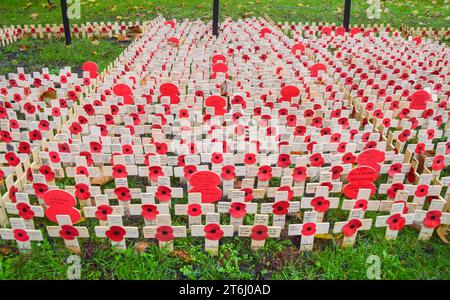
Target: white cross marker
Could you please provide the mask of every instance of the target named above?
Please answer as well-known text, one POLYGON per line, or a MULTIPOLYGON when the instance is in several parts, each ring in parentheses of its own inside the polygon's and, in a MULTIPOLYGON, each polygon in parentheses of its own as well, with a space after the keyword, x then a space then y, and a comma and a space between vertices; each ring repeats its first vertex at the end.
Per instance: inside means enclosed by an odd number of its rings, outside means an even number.
POLYGON ((313 211, 303 213, 304 217, 303 224, 289 224, 288 235, 291 236, 301 235, 300 250, 303 251, 312 251, 314 243, 314 234, 324 234, 328 233, 330 224, 328 223, 318 223, 317 218, 317 212, 313 211))
POLYGON ((77 238, 89 238, 89 233, 87 227, 81 226, 73 226, 71 221, 70 216, 64 215, 57 215, 56 218, 59 226, 47 226, 47 232, 50 237, 60 237, 64 239, 64 242, 67 248, 77 253, 81 251, 77 238))

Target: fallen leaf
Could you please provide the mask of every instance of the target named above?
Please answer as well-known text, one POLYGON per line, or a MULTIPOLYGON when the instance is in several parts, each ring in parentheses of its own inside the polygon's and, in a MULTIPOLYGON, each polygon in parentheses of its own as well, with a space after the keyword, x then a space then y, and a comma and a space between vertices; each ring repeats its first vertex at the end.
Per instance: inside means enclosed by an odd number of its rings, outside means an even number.
POLYGON ((34 13, 29 16, 34 20, 40 15, 38 13, 34 13))
POLYGON ((192 259, 186 251, 182 250, 175 250, 170 253, 170 256, 179 258, 184 262, 190 262, 192 259))
POLYGON ((142 241, 144 242, 139 242, 135 245, 135 249, 137 253, 141 253, 146 252, 144 251, 148 248, 149 244, 148 242, 142 241))
POLYGON ((98 40, 93 40, 90 42, 94 45, 99 45, 100 43, 100 41, 98 40))
POLYGON ((28 50, 28 47, 24 44, 20 46, 22 47, 19 48, 19 50, 23 52, 28 50))

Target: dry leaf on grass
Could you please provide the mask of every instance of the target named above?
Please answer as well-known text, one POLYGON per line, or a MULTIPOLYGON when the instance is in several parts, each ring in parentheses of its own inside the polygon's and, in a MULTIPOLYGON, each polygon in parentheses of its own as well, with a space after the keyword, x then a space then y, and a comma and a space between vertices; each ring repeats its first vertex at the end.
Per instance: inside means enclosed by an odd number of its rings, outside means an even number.
POLYGON ((182 250, 175 250, 170 253, 170 256, 179 258, 184 262, 190 262, 192 259, 186 251, 182 250))
POLYGON ((146 252, 144 251, 148 248, 149 244, 149 243, 144 241, 142 242, 138 242, 135 246, 135 250, 137 253, 141 253, 146 252))

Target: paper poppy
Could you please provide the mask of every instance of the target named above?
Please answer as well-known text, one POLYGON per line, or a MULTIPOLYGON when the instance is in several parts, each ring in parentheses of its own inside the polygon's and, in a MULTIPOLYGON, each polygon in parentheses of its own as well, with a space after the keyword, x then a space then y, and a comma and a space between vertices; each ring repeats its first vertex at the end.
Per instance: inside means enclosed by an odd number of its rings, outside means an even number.
POLYGON ((54 179, 55 175, 55 174, 51 168, 51 167, 47 165, 42 165, 44 166, 39 167, 39 172, 43 175, 45 176, 46 181, 52 181, 54 179))
POLYGON ((98 206, 96 211, 95 214, 98 220, 105 221, 107 220, 107 216, 113 213, 113 209, 111 206, 107 205, 102 205, 98 206))
POLYGON ((209 224, 204 227, 205 238, 209 240, 219 240, 223 237, 224 233, 219 224, 209 224))
POLYGON ((251 165, 256 163, 256 155, 251 153, 247 153, 246 155, 245 153, 244 159, 244 163, 247 165, 251 165))
POLYGON ((427 211, 425 218, 423 220, 423 225, 428 228, 435 228, 441 225, 441 220, 442 212, 437 210, 427 211))
POLYGON ((394 214, 387 219, 387 223, 389 227, 389 229, 398 231, 399 230, 400 230, 405 226, 406 220, 405 218, 400 215, 402 214, 394 214))
POLYGON ((309 161, 310 159, 310 162, 311 166, 316 167, 321 167, 324 163, 325 161, 323 157, 320 153, 316 153, 312 155, 311 154, 309 161))
POLYGON ((312 199, 311 204, 312 207, 313 205, 313 209, 318 212, 324 212, 328 210, 330 205, 330 201, 321 196, 319 196, 312 199))
POLYGON ((389 177, 393 178, 397 173, 401 173, 402 169, 402 164, 400 163, 395 163, 391 165, 388 171, 388 173, 389 177))
POLYGON ((166 202, 171 200, 171 189, 170 187, 162 186, 158 186, 157 190, 155 194, 156 199, 160 201, 161 202, 166 202))
POLYGON ((432 168, 434 171, 438 171, 444 169, 445 165, 445 157, 442 155, 438 155, 434 157, 432 164, 432 168))
POLYGON ((62 239, 63 238, 65 240, 72 240, 77 239, 75 238, 79 236, 79 233, 77 229, 73 226, 69 225, 62 225, 60 230, 59 233, 62 239))
POLYGON ((151 221, 155 220, 159 212, 156 205, 146 204, 144 205, 142 205, 142 209, 141 214, 144 219, 151 221))
POLYGON ((278 215, 286 215, 289 211, 290 203, 287 201, 278 201, 272 205, 273 210, 273 214, 278 215))
POLYGON ((236 202, 232 202, 230 205, 229 213, 232 217, 237 218, 243 218, 247 213, 246 208, 246 204, 244 203, 236 202))
POLYGON ((293 199, 292 198, 294 197, 294 192, 291 188, 290 186, 284 185, 286 186, 282 186, 277 189, 277 191, 283 191, 287 192, 287 199, 285 200, 289 201, 293 199))
POLYGON ((185 179, 189 180, 190 176, 196 172, 197 171, 197 167, 194 165, 188 165, 183 168, 184 174, 185 179))
POLYGON ((280 154, 278 157, 277 166, 283 168, 289 167, 291 163, 291 159, 289 154, 280 154))
POLYGON ((132 196, 128 187, 118 187, 114 189, 114 192, 117 197, 119 201, 130 201, 132 196))
POLYGON ((233 165, 229 165, 222 167, 222 170, 221 175, 222 179, 227 180, 232 180, 236 177, 235 168, 233 165))
POLYGON ((187 212, 188 215, 193 217, 200 216, 202 213, 202 209, 201 205, 196 203, 193 203, 188 205, 187 212))
POLYGON ((121 242, 124 238, 126 234, 126 232, 124 228, 120 226, 111 226, 105 233, 108 238, 112 241, 117 242, 121 242))
POLYGON ((22 242, 26 242, 30 240, 30 238, 27 233, 26 230, 20 229, 14 229, 13 231, 14 239, 17 241, 22 242))
POLYGON ((219 164, 223 162, 223 157, 222 153, 217 152, 213 152, 211 158, 211 162, 215 164, 219 164))
POLYGON ((20 162, 19 156, 18 158, 15 153, 11 152, 9 152, 5 154, 4 157, 9 166, 13 166, 13 167, 17 166, 20 162))
MULTIPOLYGON (((88 166, 92 166, 93 164, 92 154, 90 152, 86 151, 83 151, 79 153, 80 156, 84 156, 86 159, 87 164, 88 166)), ((58 161, 59 159, 59 154, 58 156, 58 161)))
POLYGON ((268 232, 268 227, 265 225, 256 225, 252 227, 251 231, 250 238, 257 241, 261 241, 265 240, 269 237, 268 232))
POLYGON ((300 166, 293 169, 293 171, 292 176, 295 182, 301 182, 305 181, 305 180, 307 176, 307 171, 306 167, 302 166, 300 166))
POLYGON ((418 186, 417 186, 416 190, 414 194, 417 197, 426 197, 424 196, 428 195, 429 187, 428 185, 423 184, 418 186))
POLYGON ((11 135, 9 131, 2 130, 1 132, 0 130, 0 137, 2 142, 9 143, 13 140, 12 139, 11 135))
POLYGON ((76 167, 76 174, 79 175, 83 175, 87 177, 89 177, 89 173, 87 168, 84 166, 80 166, 76 167))
POLYGON ((272 177, 272 168, 269 166, 260 166, 258 170, 257 176, 260 181, 267 181, 271 179, 272 177))
POLYGON ((343 234, 348 237, 353 236, 362 225, 362 222, 358 219, 351 219, 348 223, 343 226, 342 231, 343 234))
POLYGON ((161 143, 155 142, 154 145, 155 143, 155 148, 157 153, 161 155, 167 154, 168 147, 167 144, 163 143, 161 143))
POLYGON ((335 180, 340 178, 341 174, 343 171, 343 167, 341 166, 336 165, 331 168, 332 175, 332 179, 335 180))
POLYGON ((77 122, 73 122, 69 128, 70 132, 75 135, 80 134, 82 132, 82 128, 80 124, 77 122))
POLYGON ((40 199, 42 199, 44 193, 48 191, 48 189, 49 189, 47 185, 42 183, 34 183, 33 186, 33 188, 37 197, 40 199))
POLYGON ((59 153, 55 151, 52 151, 48 153, 50 161, 54 163, 58 163, 60 162, 60 158, 59 153))
POLYGON ((294 136, 303 136, 306 132, 306 127, 301 125, 300 126, 296 126, 295 130, 294 131, 294 136))
POLYGON ((387 190, 387 194, 389 198, 394 199, 398 190, 404 190, 404 185, 400 183, 395 183, 387 190))
POLYGON ((83 183, 79 183, 75 185, 75 195, 78 199, 82 200, 86 200, 90 198, 91 196, 88 185, 83 183))
POLYGON ((155 237, 158 241, 162 242, 166 242, 170 241, 174 239, 173 230, 174 229, 170 226, 159 226, 156 231, 155 237))
POLYGON ((92 141, 89 143, 90 149, 90 151, 93 153, 101 153, 102 151, 102 146, 99 142, 92 141))
POLYGON ((116 164, 118 165, 114 165, 112 169, 113 173, 112 174, 114 178, 126 178, 128 175, 127 171, 126 166, 121 164, 116 164))
POLYGON ((159 176, 164 176, 164 173, 162 167, 158 166, 151 166, 153 167, 149 167, 149 179, 152 181, 157 181, 159 176))
POLYGON ((17 201, 16 196, 17 191, 18 193, 18 188, 15 186, 11 186, 13 187, 10 187, 8 194, 10 199, 12 203, 15 203, 17 201))
POLYGON ((398 136, 398 140, 402 142, 404 142, 408 139, 411 134, 411 131, 408 129, 406 129, 402 131, 398 136))
POLYGON ((367 209, 368 205, 368 200, 364 199, 360 199, 356 201, 355 200, 354 209, 362 209, 364 211, 367 209))
POLYGON ((35 214, 33 210, 31 208, 29 204, 25 203, 20 203, 16 205, 16 208, 18 211, 19 216, 23 219, 28 220, 32 219, 33 218, 35 214))
POLYGON ((423 143, 418 143, 415 148, 415 153, 418 154, 422 154, 425 150, 425 144, 423 143))
POLYGON ((70 148, 68 144, 66 143, 59 143, 58 146, 58 151, 62 153, 70 153, 70 148))
POLYGON ((251 188, 242 188, 241 191, 243 191, 245 193, 244 197, 244 201, 247 202, 249 202, 253 200, 254 198, 253 193, 253 189, 251 188))
POLYGON ((303 223, 301 234, 304 236, 310 236, 315 234, 316 232, 316 224, 311 222, 309 222, 304 224, 303 223))

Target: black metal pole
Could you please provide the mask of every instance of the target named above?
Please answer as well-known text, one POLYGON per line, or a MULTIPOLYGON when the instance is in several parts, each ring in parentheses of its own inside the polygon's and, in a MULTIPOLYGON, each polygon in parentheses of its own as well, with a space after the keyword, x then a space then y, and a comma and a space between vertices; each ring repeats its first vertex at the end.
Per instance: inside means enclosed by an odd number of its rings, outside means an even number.
POLYGON ((218 36, 219 34, 219 24, 218 26, 219 18, 219 0, 214 0, 213 3, 213 35, 218 36))
POLYGON ((71 33, 69 19, 67 13, 67 0, 61 0, 61 5, 62 17, 64 29, 66 43, 66 47, 67 46, 71 45, 71 33))
POLYGON ((351 0, 345 0, 344 15, 343 23, 343 27, 345 28, 348 33, 349 30, 350 20, 351 4, 351 0))

